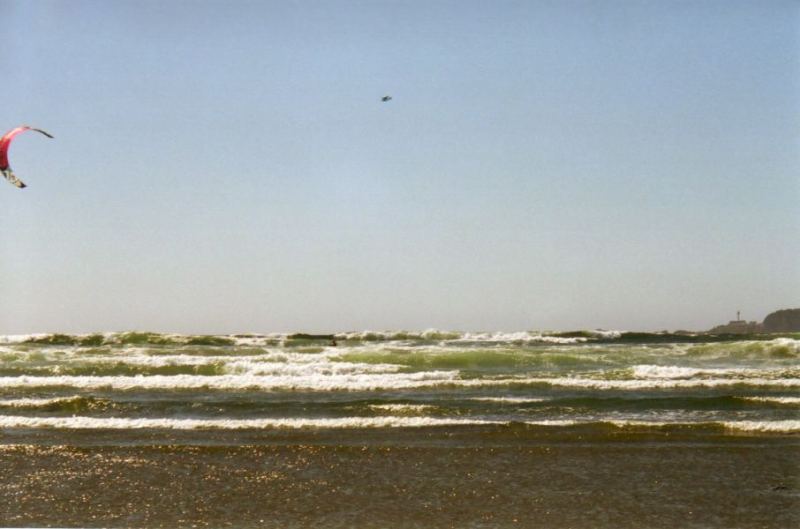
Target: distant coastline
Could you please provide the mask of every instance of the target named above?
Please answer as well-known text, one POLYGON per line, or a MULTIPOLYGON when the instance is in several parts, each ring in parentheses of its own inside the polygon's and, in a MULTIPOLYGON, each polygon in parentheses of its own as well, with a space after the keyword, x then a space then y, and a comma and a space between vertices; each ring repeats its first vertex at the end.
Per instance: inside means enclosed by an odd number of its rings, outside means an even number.
POLYGON ((800 332, 800 308, 793 309, 783 309, 770 313, 762 322, 741 320, 737 312, 737 319, 729 321, 728 323, 716 326, 706 332, 710 334, 742 334, 765 333, 794 332, 800 332))

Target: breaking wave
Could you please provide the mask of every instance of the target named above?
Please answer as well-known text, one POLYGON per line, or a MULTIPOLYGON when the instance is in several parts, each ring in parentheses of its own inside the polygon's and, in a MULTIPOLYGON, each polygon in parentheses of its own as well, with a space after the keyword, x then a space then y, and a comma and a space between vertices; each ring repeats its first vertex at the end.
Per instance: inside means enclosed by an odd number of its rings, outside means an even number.
POLYGON ((754 396, 750 397, 739 397, 743 400, 755 402, 793 406, 800 405, 800 397, 774 396, 754 396))
POLYGON ((76 396, 70 396, 69 397, 35 398, 0 399, 0 409, 7 408, 25 410, 30 410, 60 412, 74 412, 95 411, 115 407, 110 400, 92 397, 76 396))
POLYGON ((599 421, 564 420, 506 421, 483 419, 390 416, 370 417, 314 418, 227 419, 121 418, 101 418, 77 416, 67 417, 29 417, 0 415, 0 428, 37 428, 102 430, 109 429, 127 430, 144 429, 191 430, 204 429, 230 430, 253 429, 305 429, 358 428, 413 428, 451 426, 523 425, 531 427, 592 427, 642 430, 683 429, 718 429, 742 432, 793 434, 800 433, 800 420, 699 422, 693 423, 671 423, 656 421, 633 421, 621 420, 599 421))
POLYGON ((36 376, 0 377, 0 388, 35 388, 66 387, 86 389, 115 389, 119 390, 142 389, 236 389, 338 391, 363 391, 420 388, 441 386, 448 387, 541 386, 577 388, 599 390, 632 390, 690 388, 800 388, 800 379, 775 379, 761 378, 739 379, 664 379, 642 380, 610 380, 570 377, 547 378, 539 377, 522 377, 461 379, 457 371, 428 371, 423 372, 388 374, 346 374, 319 376, 275 376, 233 375, 211 376, 182 375, 168 376, 161 375, 145 376, 36 376))
POLYGON ((540 332, 459 332, 428 330, 420 332, 366 331, 320 335, 300 333, 216 335, 182 335, 136 332, 77 335, 41 334, 0 337, 0 428, 205 430, 460 427, 544 429, 560 432, 570 428, 611 432, 671 432, 669 428, 712 435, 797 433, 796 412, 800 382, 800 335, 720 337, 701 335, 612 331, 540 332))
MULTIPOLYGON (((287 346, 315 343, 326 344, 335 339, 349 343, 398 342, 442 343, 451 342, 469 343, 546 344, 606 343, 610 342, 629 343, 684 343, 707 344, 748 341, 755 342, 776 340, 776 335, 716 335, 701 333, 660 333, 630 332, 614 330, 586 330, 563 332, 531 331, 505 332, 469 332, 429 329, 422 331, 360 331, 325 334, 289 333, 212 335, 187 335, 134 331, 85 334, 50 334, 42 333, 0 336, 0 344, 21 344, 63 346, 143 345, 158 346, 172 346, 176 345, 229 347, 236 346, 287 346)), ((784 340, 786 345, 797 354, 799 334, 788 333, 778 340, 784 340)))

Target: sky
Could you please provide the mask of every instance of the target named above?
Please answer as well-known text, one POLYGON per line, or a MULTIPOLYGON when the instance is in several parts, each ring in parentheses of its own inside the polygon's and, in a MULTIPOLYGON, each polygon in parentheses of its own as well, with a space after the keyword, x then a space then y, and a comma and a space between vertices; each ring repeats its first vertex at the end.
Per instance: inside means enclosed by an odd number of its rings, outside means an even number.
POLYGON ((0 187, 0 334, 134 330, 192 333, 319 332, 372 329, 555 330, 598 328, 630 330, 705 329, 736 317, 759 321, 774 309, 800 307, 800 3, 793 1, 278 1, 114 2, 1 0, 0 129, 28 123, 51 132, 54 141, 31 132, 17 137, 10 152, 11 166, 29 188, 0 187))

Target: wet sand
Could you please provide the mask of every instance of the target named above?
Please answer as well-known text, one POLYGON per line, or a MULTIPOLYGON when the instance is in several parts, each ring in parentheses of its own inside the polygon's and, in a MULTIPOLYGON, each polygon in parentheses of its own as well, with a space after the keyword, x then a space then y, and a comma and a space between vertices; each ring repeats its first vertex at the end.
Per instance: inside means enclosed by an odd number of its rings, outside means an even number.
POLYGON ((795 440, 764 445, 755 440, 746 443, 557 443, 534 446, 341 446, 319 445, 249 446, 62 446, 0 445, 0 526, 163 527, 311 527, 404 528, 421 527, 666 528, 783 528, 800 526, 800 449, 795 440))

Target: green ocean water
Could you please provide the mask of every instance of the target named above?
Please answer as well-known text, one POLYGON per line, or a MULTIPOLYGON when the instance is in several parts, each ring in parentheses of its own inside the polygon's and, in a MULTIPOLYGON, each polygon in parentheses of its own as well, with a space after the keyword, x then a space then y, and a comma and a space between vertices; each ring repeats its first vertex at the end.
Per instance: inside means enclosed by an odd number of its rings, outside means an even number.
POLYGON ((534 333, 462 333, 431 331, 420 333, 345 333, 329 336, 295 335, 184 336, 145 333, 125 333, 80 336, 38 335, 0 338, 0 426, 6 429, 107 430, 194 430, 200 438, 209 430, 342 428, 457 427, 520 424, 552 430, 573 427, 628 430, 676 428, 725 431, 727 435, 790 434, 800 432, 798 392, 800 385, 800 341, 795 336, 742 338, 607 332, 550 334, 534 333))

